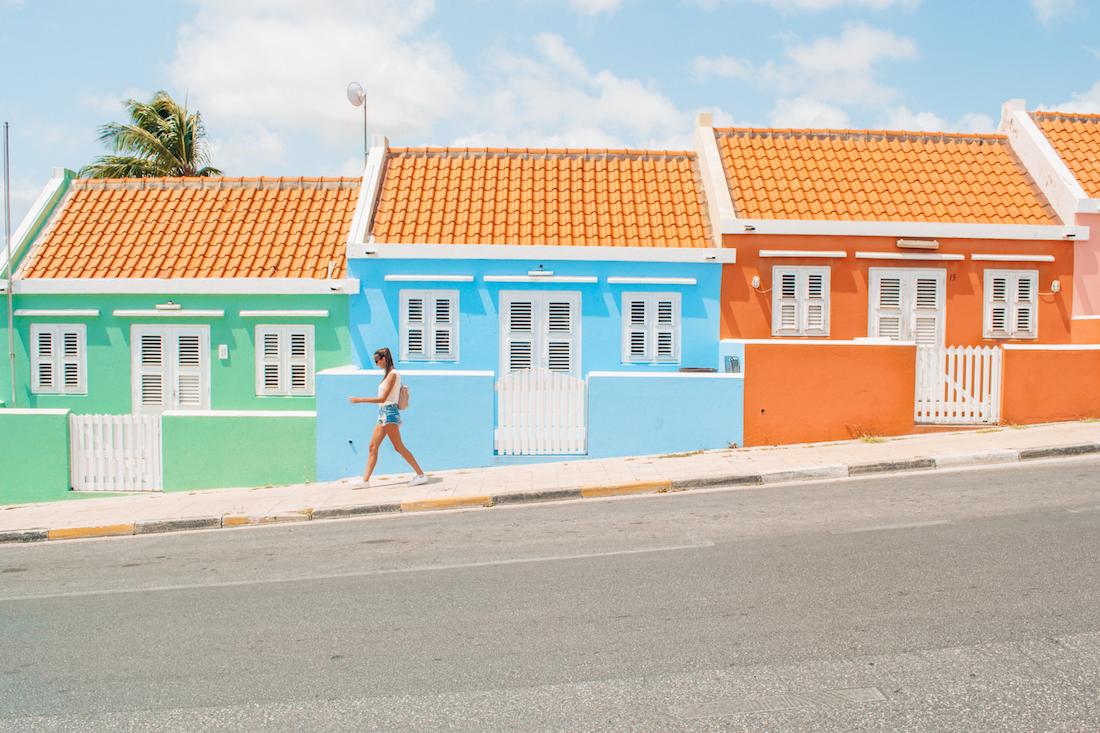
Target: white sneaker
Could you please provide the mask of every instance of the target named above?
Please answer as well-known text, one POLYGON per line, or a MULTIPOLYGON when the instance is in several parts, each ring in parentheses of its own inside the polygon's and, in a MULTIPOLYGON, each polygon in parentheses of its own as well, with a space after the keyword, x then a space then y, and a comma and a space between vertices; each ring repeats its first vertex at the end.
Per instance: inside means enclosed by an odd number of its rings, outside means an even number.
POLYGON ((369 481, 361 481, 352 486, 352 490, 358 490, 367 489, 371 486, 369 481))
POLYGON ((423 474, 420 474, 411 479, 409 483, 410 486, 418 486, 426 484, 429 480, 427 475, 423 474))

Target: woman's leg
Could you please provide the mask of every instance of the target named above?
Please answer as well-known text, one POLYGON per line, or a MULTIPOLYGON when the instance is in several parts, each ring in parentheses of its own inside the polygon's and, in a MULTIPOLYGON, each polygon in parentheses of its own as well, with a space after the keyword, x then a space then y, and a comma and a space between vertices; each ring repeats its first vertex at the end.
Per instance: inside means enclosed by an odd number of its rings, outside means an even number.
POLYGON ((413 455, 403 443, 400 432, 400 426, 397 424, 388 424, 383 426, 386 434, 390 439, 392 444, 395 449, 407 462, 414 470, 418 476, 423 475, 423 472, 413 455))
POLYGON ((369 446, 369 453, 367 465, 363 477, 364 482, 368 482, 376 465, 380 446, 386 434, 381 424, 377 424, 372 435, 369 446))

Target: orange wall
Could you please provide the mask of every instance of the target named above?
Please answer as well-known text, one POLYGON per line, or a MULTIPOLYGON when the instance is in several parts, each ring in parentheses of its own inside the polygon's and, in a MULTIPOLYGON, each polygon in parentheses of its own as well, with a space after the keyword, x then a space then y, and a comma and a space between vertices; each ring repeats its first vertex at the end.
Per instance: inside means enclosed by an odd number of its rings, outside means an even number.
POLYGON ((1003 354, 1003 382, 1002 421, 1011 424, 1026 424, 1067 420, 1089 417, 1100 417, 1100 349, 1068 350, 1024 350, 1006 349, 1003 354))
POLYGON ((945 345, 980 345, 1006 342, 982 338, 984 305, 983 294, 985 268, 1039 270, 1039 293, 1050 293, 1052 280, 1060 280, 1061 293, 1039 297, 1039 342, 1068 343, 1071 339, 1071 304, 1073 300, 1073 273, 1074 243, 1057 241, 981 240, 941 240, 937 252, 967 254, 964 261, 899 261, 854 259, 855 251, 914 252, 897 248, 895 238, 873 237, 790 236, 745 234, 724 236, 723 245, 737 248, 737 264, 723 266, 721 338, 771 338, 772 292, 754 291, 750 281, 755 274, 761 277, 760 291, 772 288, 771 268, 777 265, 826 265, 831 266, 830 339, 848 340, 868 336, 868 270, 873 267, 935 268, 947 270, 945 345), (758 251, 765 249, 840 250, 849 253, 845 259, 784 258, 759 258, 758 251), (1053 263, 974 262, 969 259, 970 253, 999 254, 1023 253, 1055 255, 1053 263))
POLYGON ((914 423, 915 346, 801 344, 789 343, 745 344, 745 408, 744 445, 768 445, 846 439, 867 435, 896 435, 912 432, 914 423))

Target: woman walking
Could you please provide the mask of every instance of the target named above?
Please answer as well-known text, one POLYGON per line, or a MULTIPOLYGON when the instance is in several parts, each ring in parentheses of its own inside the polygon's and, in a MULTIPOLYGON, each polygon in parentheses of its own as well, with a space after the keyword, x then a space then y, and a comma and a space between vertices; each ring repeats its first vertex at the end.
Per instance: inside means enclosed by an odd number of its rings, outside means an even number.
POLYGON ((388 348, 381 348, 373 353, 374 364, 384 370, 384 376, 379 386, 377 398, 350 397, 349 401, 353 404, 367 403, 380 405, 377 424, 373 432, 369 447, 369 456, 363 479, 364 483, 363 488, 367 487, 377 462, 379 449, 384 439, 388 436, 395 449, 417 474, 409 483, 414 487, 428 483, 428 478, 423 472, 413 455, 403 443, 400 432, 401 417, 398 405, 402 383, 400 374, 394 369, 392 354, 388 348))

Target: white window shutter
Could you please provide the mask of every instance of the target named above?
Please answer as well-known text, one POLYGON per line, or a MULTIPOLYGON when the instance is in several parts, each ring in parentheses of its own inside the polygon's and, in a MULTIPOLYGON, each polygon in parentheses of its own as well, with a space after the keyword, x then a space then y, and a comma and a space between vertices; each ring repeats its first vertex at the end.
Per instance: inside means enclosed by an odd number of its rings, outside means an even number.
POLYGON ((196 332, 181 332, 175 334, 176 358, 176 368, 175 401, 180 409, 204 409, 206 405, 205 372, 204 367, 207 356, 201 335, 196 332))
POLYGON ((60 337, 61 384, 64 392, 69 394, 78 393, 86 393, 85 374, 85 332, 83 327, 59 327, 60 337))
POLYGON ((400 326, 401 340, 400 359, 410 361, 456 361, 458 357, 458 292, 427 290, 422 291, 402 290, 400 295, 401 303, 401 321, 400 326))
POLYGON ((267 326, 258 326, 256 330, 256 358, 257 362, 256 389, 256 394, 262 396, 284 394, 283 384, 285 369, 285 348, 282 328, 267 326))
POLYGON ((1038 271, 998 270, 987 270, 985 274, 985 322, 983 333, 986 338, 1037 338, 1038 271))
POLYGON ((680 358, 680 295, 676 293, 624 293, 623 298, 623 324, 622 359, 624 363, 677 363, 680 358))
POLYGON ((33 350, 32 369, 32 392, 41 394, 56 393, 59 389, 57 369, 57 331, 54 327, 33 326, 32 331, 32 346, 33 350))
POLYGON ((572 301, 566 298, 551 297, 545 301, 545 316, 546 330, 544 335, 547 346, 546 367, 552 371, 573 372, 573 339, 575 314, 572 301))
POLYGON ((646 299, 639 295, 632 294, 624 296, 624 314, 626 323, 623 332, 623 358, 624 362, 639 361, 647 361, 649 357, 649 319, 646 299))
POLYGON ((86 369, 86 327, 82 324, 33 324, 30 331, 31 347, 31 392, 38 394, 87 394, 86 369))
POLYGON ((1018 338, 1037 338, 1037 286, 1038 276, 1037 272, 1018 273, 1016 277, 1015 301, 1014 306, 1015 321, 1014 336, 1018 338))
POLYGON ((535 299, 514 298, 506 301, 504 317, 507 330, 505 337, 508 372, 534 368, 535 320, 535 299))
POLYGON ((402 292, 402 324, 403 346, 401 358, 405 360, 419 360, 426 359, 428 354, 427 335, 427 307, 425 296, 420 293, 402 292))
POLYGON ((136 346, 136 356, 137 402, 140 407, 162 409, 168 406, 169 400, 166 387, 167 367, 166 349, 167 341, 165 333, 150 332, 139 333, 136 346))
POLYGON ((902 311, 901 304, 902 278, 897 276, 883 276, 877 280, 877 287, 873 294, 874 304, 873 336, 897 340, 902 340, 902 311))
POLYGON ((678 330, 680 319, 678 298, 663 298, 657 297, 655 301, 656 308, 655 341, 655 349, 654 360, 662 362, 679 362, 679 347, 678 330))
POLYGON ((432 343, 431 354, 434 359, 440 360, 453 359, 455 355, 455 346, 454 339, 457 304, 456 305, 457 296, 438 294, 432 300, 432 314, 431 335, 432 343))
POLYGON ((773 322, 772 333, 776 336, 827 336, 829 332, 828 305, 829 293, 829 267, 774 267, 772 276, 773 308, 773 322))

